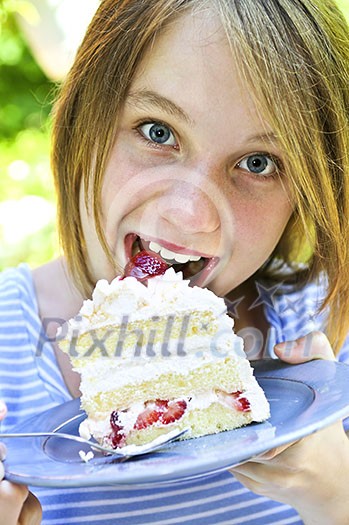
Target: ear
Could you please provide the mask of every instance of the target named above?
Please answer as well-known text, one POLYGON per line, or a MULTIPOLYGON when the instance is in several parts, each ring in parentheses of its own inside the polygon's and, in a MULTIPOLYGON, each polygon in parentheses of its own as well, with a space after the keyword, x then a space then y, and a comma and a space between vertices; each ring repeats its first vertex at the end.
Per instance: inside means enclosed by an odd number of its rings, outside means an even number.
POLYGON ((291 364, 303 363, 315 359, 335 360, 335 356, 331 346, 325 334, 319 331, 314 331, 294 341, 288 341, 281 343, 279 343, 274 347, 275 353, 281 360, 291 364))

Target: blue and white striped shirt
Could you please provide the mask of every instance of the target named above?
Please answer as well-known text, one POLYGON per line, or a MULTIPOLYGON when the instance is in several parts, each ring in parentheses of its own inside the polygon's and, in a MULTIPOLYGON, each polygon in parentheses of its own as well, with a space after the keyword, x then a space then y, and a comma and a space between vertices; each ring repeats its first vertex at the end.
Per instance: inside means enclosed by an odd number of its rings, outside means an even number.
MULTIPOLYGON (((161 486, 132 487, 128 486, 55 489, 34 487, 33 491, 39 498, 43 507, 43 525, 63 525, 87 523, 98 525, 173 525, 177 524, 190 525, 241 525, 302 524, 300 518, 292 508, 253 493, 240 484, 230 473, 224 472, 196 480, 161 486)), ((41 352, 36 352, 42 328, 30 268, 26 265, 21 265, 16 269, 10 269, 0 274, 0 397, 8 405, 8 415, 2 425, 2 430, 5 431, 27 418, 70 400, 71 396, 66 387, 58 366, 53 349, 49 342, 45 343, 41 352)), ((300 292, 295 292, 285 295, 274 295, 273 290, 261 287, 258 294, 264 302, 266 315, 271 327, 269 338, 269 350, 276 341, 293 339, 321 327, 320 319, 315 315, 318 289, 315 285, 309 285, 300 292)), ((339 356, 339 360, 349 362, 349 344, 345 344, 339 356)))

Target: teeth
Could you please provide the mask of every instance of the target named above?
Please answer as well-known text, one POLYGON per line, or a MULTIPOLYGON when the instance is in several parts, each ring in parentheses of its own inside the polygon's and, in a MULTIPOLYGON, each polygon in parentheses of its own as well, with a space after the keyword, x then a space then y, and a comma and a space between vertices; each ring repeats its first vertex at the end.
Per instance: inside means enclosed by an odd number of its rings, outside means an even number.
POLYGON ((161 257, 162 257, 169 260, 177 258, 176 257, 176 253, 166 249, 167 248, 161 248, 160 253, 161 257))
POLYGON ((191 260, 192 260, 191 258, 183 254, 176 254, 175 256, 175 260, 179 263, 186 263, 191 260))
POLYGON ((149 245, 150 250, 156 252, 156 253, 160 253, 161 247, 158 243, 151 241, 149 245))
POLYGON ((189 255, 176 253, 163 247, 157 243, 152 240, 149 245, 149 249, 154 252, 160 254, 161 257, 169 261, 175 261, 182 264, 186 263, 190 261, 198 261, 201 257, 197 255, 189 255))

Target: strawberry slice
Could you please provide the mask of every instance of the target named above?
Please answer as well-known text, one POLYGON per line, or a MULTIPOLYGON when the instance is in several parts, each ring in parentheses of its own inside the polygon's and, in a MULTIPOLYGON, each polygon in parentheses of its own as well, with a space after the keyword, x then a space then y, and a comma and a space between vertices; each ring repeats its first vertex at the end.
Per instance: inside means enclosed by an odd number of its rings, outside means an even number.
POLYGON ((242 391, 238 391, 229 393, 222 391, 217 391, 218 396, 222 401, 225 404, 241 412, 249 412, 251 409, 250 401, 244 396, 242 391))
POLYGON ((165 262, 160 256, 154 253, 150 253, 145 250, 143 250, 137 254, 130 259, 125 268, 124 277, 131 276, 135 278, 140 281, 144 281, 154 276, 161 275, 165 273, 169 266, 165 262))
POLYGON ((250 411, 251 407, 250 402, 247 398, 243 396, 241 391, 238 391, 231 394, 229 394, 233 397, 235 406, 239 411, 246 412, 250 411))
POLYGON ((147 408, 142 412, 138 415, 136 422, 134 426, 134 429, 138 430, 142 430, 155 423, 159 420, 162 412, 159 410, 150 406, 147 408))
POLYGON ((173 401, 158 399, 154 401, 147 401, 145 410, 138 415, 134 428, 136 430, 142 430, 157 422, 161 423, 163 426, 174 422, 181 418, 186 410, 187 404, 185 400, 173 401))
POLYGON ((157 399, 155 400, 155 404, 159 410, 163 411, 168 408, 169 400, 157 399))
POLYGON ((187 404, 185 400, 180 400, 178 401, 172 401, 168 403, 168 407, 166 411, 161 415, 160 420, 163 424, 169 424, 174 422, 180 419, 183 415, 187 407, 187 404))

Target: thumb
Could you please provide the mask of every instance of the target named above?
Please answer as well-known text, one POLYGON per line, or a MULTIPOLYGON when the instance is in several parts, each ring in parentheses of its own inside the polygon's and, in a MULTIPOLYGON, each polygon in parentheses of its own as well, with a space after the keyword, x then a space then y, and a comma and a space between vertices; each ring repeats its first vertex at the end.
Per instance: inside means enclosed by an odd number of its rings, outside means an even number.
POLYGON ((315 359, 335 360, 335 356, 328 340, 324 333, 319 331, 315 331, 293 341, 288 341, 275 345, 274 350, 277 356, 284 361, 291 364, 303 363, 315 359))
MULTIPOLYGON (((3 478, 4 474, 4 470, 2 465, 2 461, 5 459, 6 455, 6 446, 2 443, 0 443, 0 482, 3 478)), ((1 427, 1 421, 6 417, 7 413, 7 407, 5 403, 1 400, 0 401, 0 429, 1 427)))
POLYGON ((0 401, 0 422, 6 417, 7 413, 7 407, 5 403, 1 400, 0 401))

